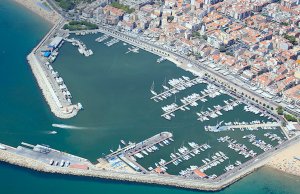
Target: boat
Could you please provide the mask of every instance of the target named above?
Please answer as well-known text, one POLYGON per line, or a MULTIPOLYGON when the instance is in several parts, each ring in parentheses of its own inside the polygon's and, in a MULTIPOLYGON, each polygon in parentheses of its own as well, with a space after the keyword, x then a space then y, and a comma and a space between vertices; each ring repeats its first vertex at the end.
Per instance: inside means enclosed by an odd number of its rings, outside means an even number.
POLYGON ((157 63, 160 63, 166 60, 164 57, 160 57, 162 58, 157 59, 157 63))
POLYGON ((121 143, 124 145, 126 145, 126 142, 123 140, 121 140, 121 143))

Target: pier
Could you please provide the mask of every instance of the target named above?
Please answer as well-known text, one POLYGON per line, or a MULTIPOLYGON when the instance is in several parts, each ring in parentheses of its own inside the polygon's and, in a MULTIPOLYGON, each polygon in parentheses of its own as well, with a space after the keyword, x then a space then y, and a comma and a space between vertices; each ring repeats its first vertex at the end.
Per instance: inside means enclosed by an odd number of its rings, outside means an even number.
POLYGON ((253 124, 246 124, 234 125, 226 126, 226 127, 228 130, 233 129, 249 128, 255 129, 256 128, 264 128, 281 127, 281 124, 276 122, 271 122, 269 123, 253 124))

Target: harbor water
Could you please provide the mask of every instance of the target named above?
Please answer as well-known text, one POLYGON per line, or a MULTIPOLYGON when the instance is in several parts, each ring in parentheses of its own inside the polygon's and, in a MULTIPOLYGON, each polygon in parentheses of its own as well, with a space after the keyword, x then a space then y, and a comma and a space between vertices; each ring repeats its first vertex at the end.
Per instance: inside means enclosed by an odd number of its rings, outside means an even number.
MULTIPOLYGON (((81 111, 78 116, 69 120, 62 120, 54 117, 45 101, 26 61, 26 56, 51 27, 46 23, 24 8, 8 0, 2 0, 0 4, 1 64, 0 78, 2 89, 0 100, 1 105, 0 118, 0 142, 11 145, 16 146, 23 141, 34 144, 39 143, 48 144, 54 148, 87 158, 93 162, 111 149, 117 149, 121 140, 137 142, 163 131, 171 131, 174 135, 174 143, 140 161, 143 166, 148 167, 174 149, 193 141, 200 144, 207 143, 212 146, 210 154, 220 150, 227 154, 233 163, 239 156, 231 150, 227 149, 227 143, 217 143, 216 138, 227 135, 243 143, 241 137, 251 132, 237 130, 230 132, 213 133, 204 131, 204 125, 215 125, 221 121, 253 121, 261 118, 257 115, 243 111, 243 106, 236 107, 233 111, 218 118, 204 123, 198 122, 196 113, 217 104, 223 105, 223 101, 231 97, 223 95, 184 112, 180 111, 176 112, 176 117, 169 121, 161 117, 162 111, 161 107, 175 102, 174 96, 160 103, 150 100, 151 94, 149 90, 153 82, 157 91, 163 90, 161 86, 165 79, 178 78, 184 75, 194 77, 189 73, 185 72, 169 62, 156 63, 158 57, 143 51, 125 54, 128 50, 129 45, 125 45, 121 42, 110 47, 94 41, 100 34, 79 37, 86 45, 94 51, 94 55, 87 57, 80 55, 75 47, 70 44, 64 44, 56 61, 53 66, 61 75, 73 96, 73 102, 81 102, 85 110, 81 111), (50 134, 55 130, 58 134, 50 134)), ((189 191, 166 187, 124 183, 120 182, 54 175, 39 173, 1 163, 0 168, 1 189, 3 193, 45 193, 49 192, 62 193, 98 193, 102 191, 113 193, 127 192, 134 193, 148 192, 183 193, 192 193, 189 191), (34 191, 30 186, 33 182, 35 186, 34 191), (19 186, 15 187, 16 182, 19 186)), ((268 169, 261 169, 220 193, 263 193, 296 193, 299 189, 299 178, 287 175, 268 169)), ((177 101, 184 96, 203 90, 206 85, 202 84, 176 95, 177 101)), ((202 155, 179 167, 185 168, 192 164, 199 165, 202 155)), ((253 132, 256 136, 263 138, 263 132, 253 132)), ((170 172, 177 174, 179 170, 175 168, 170 168, 170 172)), ((209 157, 208 153, 204 153, 203 157, 209 157)), ((279 135, 280 131, 273 131, 279 135)))

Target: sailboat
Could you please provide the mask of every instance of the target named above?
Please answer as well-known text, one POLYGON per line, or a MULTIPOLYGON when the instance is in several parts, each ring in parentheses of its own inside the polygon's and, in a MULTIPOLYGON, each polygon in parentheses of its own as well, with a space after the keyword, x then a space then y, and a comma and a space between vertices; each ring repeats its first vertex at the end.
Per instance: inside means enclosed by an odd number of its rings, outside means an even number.
POLYGON ((158 95, 157 94, 154 90, 154 80, 151 86, 150 92, 154 95, 158 95))

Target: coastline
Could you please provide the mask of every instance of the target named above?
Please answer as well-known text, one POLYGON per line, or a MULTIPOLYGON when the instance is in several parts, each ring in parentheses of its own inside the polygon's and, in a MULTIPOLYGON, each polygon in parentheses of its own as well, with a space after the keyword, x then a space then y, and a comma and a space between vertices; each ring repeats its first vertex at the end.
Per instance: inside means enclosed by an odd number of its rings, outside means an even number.
POLYGON ((51 10, 47 11, 48 10, 44 9, 38 5, 38 3, 42 3, 44 1, 40 0, 12 0, 15 2, 19 4, 28 9, 34 13, 38 15, 43 19, 52 25, 56 24, 59 20, 61 16, 51 8, 51 10))

